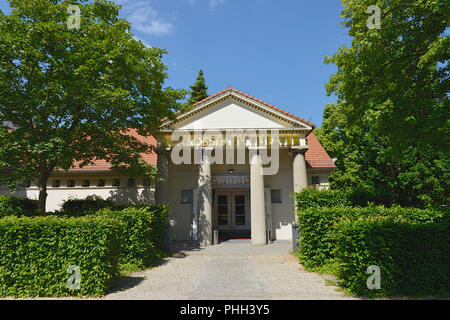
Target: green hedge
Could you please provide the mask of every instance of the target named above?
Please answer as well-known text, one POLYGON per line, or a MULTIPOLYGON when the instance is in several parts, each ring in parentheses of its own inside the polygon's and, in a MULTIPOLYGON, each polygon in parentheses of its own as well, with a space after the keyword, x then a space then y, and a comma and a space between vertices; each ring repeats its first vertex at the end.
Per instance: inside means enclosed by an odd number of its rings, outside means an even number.
POLYGON ((39 215, 43 213, 37 208, 39 204, 37 200, 33 200, 22 197, 10 196, 5 195, 0 197, 0 218, 11 215, 20 216, 30 216, 39 215))
POLYGON ((364 207, 372 205, 382 205, 390 207, 393 203, 392 196, 387 193, 373 191, 362 188, 343 190, 335 190, 329 189, 319 190, 311 187, 303 190, 295 195, 297 208, 299 210, 304 210, 315 207, 340 207, 344 206, 357 207, 364 207))
POLYGON ((125 225, 122 247, 123 253, 121 260, 121 265, 133 265, 140 269, 145 268, 162 255, 164 237, 164 233, 168 222, 168 215, 166 206, 153 206, 149 207, 131 207, 120 210, 104 209, 97 212, 95 215, 111 217, 122 221, 125 225))
POLYGON ((10 216, 0 220, 0 296, 28 297, 33 296, 100 296, 106 293, 112 282, 119 274, 119 261, 124 224, 112 218, 100 217, 63 218, 52 216, 45 217, 19 218, 10 216), (70 265, 78 265, 81 272, 81 289, 72 291, 67 288, 66 282, 69 276, 67 270, 70 265))
POLYGON ((345 206, 349 205, 346 192, 335 190, 319 190, 315 188, 306 188, 300 192, 295 194, 297 210, 305 210, 310 208, 321 207, 326 207, 345 206))
POLYGON ((394 221, 390 218, 382 217, 369 218, 365 217, 351 222, 342 222, 337 225, 335 236, 335 252, 338 269, 337 275, 341 286, 347 289, 353 294, 373 297, 399 295, 432 295, 441 293, 448 294, 450 290, 450 227, 448 220, 431 223, 413 223, 394 221), (370 275, 366 274, 367 266, 376 265, 381 269, 381 288, 376 290, 368 290, 366 282, 370 275))
POLYGON ((435 293, 449 288, 448 283, 449 222, 449 212, 396 207, 388 208, 378 206, 361 208, 343 207, 319 207, 298 211, 298 220, 300 231, 298 257, 307 269, 331 271, 337 275, 342 286, 355 294, 371 296, 380 296, 398 294, 420 294, 435 293), (364 273, 369 265, 377 265, 381 268, 382 278, 382 290, 367 290, 366 281, 369 276, 364 273))
POLYGON ((397 221, 402 221, 418 223, 423 223, 435 221, 444 217, 444 213, 440 211, 426 210, 422 210, 414 208, 407 208, 395 207, 389 208, 379 206, 375 207, 354 208, 350 207, 318 207, 305 210, 300 210, 297 212, 298 218, 298 223, 300 231, 298 257, 305 267, 310 269, 320 267, 334 262, 334 253, 335 243, 334 234, 337 227, 337 223, 344 220, 353 221, 361 217, 373 217, 377 216, 390 217, 397 221))
POLYGON ((114 202, 109 200, 105 200, 100 197, 96 196, 89 196, 84 199, 68 199, 63 203, 61 212, 58 213, 69 216, 83 216, 93 214, 101 209, 107 208, 111 208, 115 206, 114 202))

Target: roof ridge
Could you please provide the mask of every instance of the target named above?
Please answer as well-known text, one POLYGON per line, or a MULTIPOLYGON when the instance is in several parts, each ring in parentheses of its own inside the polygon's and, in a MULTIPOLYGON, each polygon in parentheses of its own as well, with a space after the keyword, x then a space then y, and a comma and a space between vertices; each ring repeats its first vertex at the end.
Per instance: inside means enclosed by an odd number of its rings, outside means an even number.
POLYGON ((277 111, 289 116, 306 123, 314 128, 315 126, 314 124, 304 119, 286 111, 282 109, 264 101, 232 87, 233 86, 228 86, 227 88, 209 96, 194 104, 194 106, 196 106, 213 98, 219 95, 228 91, 236 92, 237 93, 249 98, 250 99, 256 101, 277 111))

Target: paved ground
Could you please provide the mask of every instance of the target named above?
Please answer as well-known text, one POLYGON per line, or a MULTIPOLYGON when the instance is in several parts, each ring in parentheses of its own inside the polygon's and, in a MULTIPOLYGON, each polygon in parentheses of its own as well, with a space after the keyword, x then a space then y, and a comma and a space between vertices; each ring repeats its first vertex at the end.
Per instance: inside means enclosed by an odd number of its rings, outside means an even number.
POLYGON ((288 252, 291 247, 291 241, 278 241, 266 246, 252 246, 248 240, 233 240, 224 242, 218 245, 201 248, 188 244, 180 244, 173 247, 175 254, 162 265, 154 268, 133 274, 121 281, 113 292, 104 298, 109 299, 227 299, 355 299, 337 291, 335 286, 326 286, 324 278, 318 274, 306 272, 295 257, 288 252))

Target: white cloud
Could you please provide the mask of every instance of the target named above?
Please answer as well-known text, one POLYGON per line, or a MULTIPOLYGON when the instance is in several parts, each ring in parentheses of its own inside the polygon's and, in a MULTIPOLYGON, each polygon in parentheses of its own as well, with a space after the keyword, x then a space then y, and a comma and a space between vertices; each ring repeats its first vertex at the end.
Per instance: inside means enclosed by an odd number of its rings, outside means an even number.
POLYGON ((209 6, 212 8, 214 8, 218 6, 219 5, 220 5, 224 4, 226 0, 209 0, 209 6))
POLYGON ((220 5, 221 5, 225 4, 226 0, 192 0, 188 0, 188 3, 192 6, 193 6, 200 2, 206 3, 206 2, 208 3, 210 8, 213 9, 220 5))
POLYGON ((164 35, 172 33, 174 29, 174 25, 169 21, 165 20, 147 1, 136 1, 123 0, 119 2, 122 6, 123 12, 127 19, 131 24, 132 28, 139 31, 143 33, 155 35, 164 35))

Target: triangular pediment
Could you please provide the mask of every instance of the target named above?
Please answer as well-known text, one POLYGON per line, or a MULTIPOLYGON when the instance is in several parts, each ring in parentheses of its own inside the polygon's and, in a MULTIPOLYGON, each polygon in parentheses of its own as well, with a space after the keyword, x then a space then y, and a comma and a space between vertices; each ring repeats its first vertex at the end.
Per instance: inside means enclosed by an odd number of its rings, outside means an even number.
POLYGON ((240 128, 245 129, 298 129, 311 130, 314 125, 304 120, 279 109, 264 102, 234 89, 228 88, 200 102, 190 111, 179 115, 175 120, 165 122, 162 128, 165 129, 195 130, 226 129, 236 129, 240 128))

